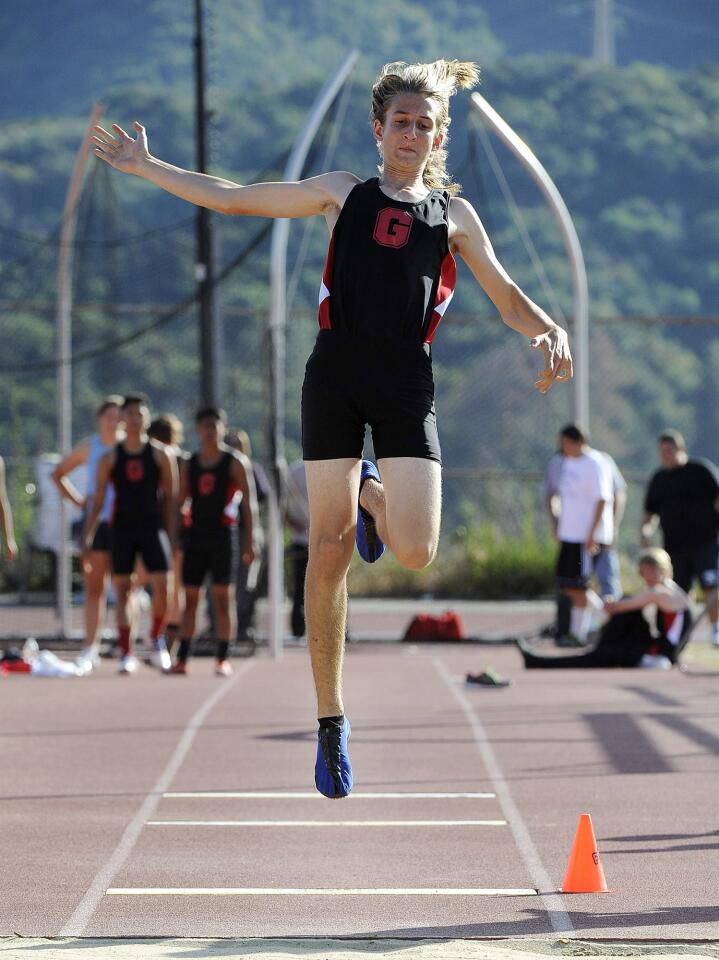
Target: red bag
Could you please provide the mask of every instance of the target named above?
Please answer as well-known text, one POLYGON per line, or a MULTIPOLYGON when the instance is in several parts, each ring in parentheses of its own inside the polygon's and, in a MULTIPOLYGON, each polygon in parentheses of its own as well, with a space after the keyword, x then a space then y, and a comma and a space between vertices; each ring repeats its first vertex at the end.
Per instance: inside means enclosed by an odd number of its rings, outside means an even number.
POLYGON ((424 614, 416 615, 410 622, 403 637, 403 641, 413 642, 430 641, 452 641, 464 639, 463 626, 457 613, 449 610, 439 616, 424 614))

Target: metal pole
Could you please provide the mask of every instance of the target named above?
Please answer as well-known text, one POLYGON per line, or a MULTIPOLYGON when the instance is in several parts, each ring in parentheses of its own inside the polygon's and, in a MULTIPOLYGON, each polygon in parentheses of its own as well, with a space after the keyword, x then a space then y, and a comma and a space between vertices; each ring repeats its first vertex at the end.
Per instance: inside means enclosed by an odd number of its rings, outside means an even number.
MULTIPOLYGON (((199 206, 196 217, 197 258, 195 271, 198 284, 199 314, 200 391, 202 405, 217 404, 217 376, 216 319, 214 293, 212 222, 211 211, 199 206)), ((195 51, 196 128, 197 170, 205 174, 207 165, 206 148, 206 122, 203 17, 203 0, 195 0, 195 21, 196 29, 194 41, 195 51)))
POLYGON ((613 0, 595 0, 593 55, 596 62, 606 66, 615 66, 614 14, 613 7, 613 0))
MULTIPOLYGON (((59 453, 62 458, 70 452, 72 444, 72 372, 70 363, 72 355, 71 321, 72 299, 73 248, 77 217, 77 209, 91 144, 90 139, 95 125, 100 121, 104 108, 100 103, 94 105, 80 148, 76 155, 64 207, 58 261, 56 316, 56 340, 57 428, 59 453)), ((60 637, 67 638, 71 630, 70 602, 71 588, 71 572, 69 506, 65 498, 60 496, 59 503, 56 586, 56 618, 60 637)))
MULTIPOLYGON (((269 638, 273 659, 281 658, 283 644, 284 568, 282 508, 283 496, 285 407, 284 393, 286 302, 286 262, 290 220, 286 219, 275 219, 272 232, 270 262, 270 311, 269 315, 271 412, 270 423, 270 446, 273 468, 273 490, 270 497, 268 559, 269 638)), ((311 144, 325 115, 360 56, 357 51, 351 51, 342 62, 333 76, 318 96, 309 112, 290 153, 283 176, 284 181, 295 181, 299 178, 311 144)))
POLYGON ((588 359, 589 351, 588 328, 588 288, 586 271, 580 243, 570 214, 556 186, 545 169, 527 145, 480 94, 474 92, 471 96, 471 107, 483 118, 526 168, 540 188, 559 226, 570 261, 574 298, 574 320, 573 343, 574 376, 573 415, 576 423, 588 430, 589 424, 589 370, 588 359))

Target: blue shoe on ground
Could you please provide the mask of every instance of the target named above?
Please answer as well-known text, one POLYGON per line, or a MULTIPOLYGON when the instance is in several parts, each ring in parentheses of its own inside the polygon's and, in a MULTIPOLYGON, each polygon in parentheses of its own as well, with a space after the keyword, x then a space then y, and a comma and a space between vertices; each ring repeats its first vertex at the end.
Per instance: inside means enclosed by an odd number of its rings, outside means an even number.
POLYGON ((328 798, 335 799, 347 797, 352 790, 353 782, 352 768, 348 753, 348 741, 351 731, 350 724, 346 716, 341 723, 318 729, 318 742, 315 772, 315 783, 318 791, 328 798))
MULTIPOLYGON (((369 563, 373 563, 381 557, 386 550, 386 546, 378 535, 374 519, 365 509, 360 506, 358 500, 358 513, 356 533, 356 542, 358 551, 362 559, 369 563)), ((360 494, 365 480, 371 478, 381 483, 379 472, 375 464, 370 461, 362 460, 360 482, 360 494)))

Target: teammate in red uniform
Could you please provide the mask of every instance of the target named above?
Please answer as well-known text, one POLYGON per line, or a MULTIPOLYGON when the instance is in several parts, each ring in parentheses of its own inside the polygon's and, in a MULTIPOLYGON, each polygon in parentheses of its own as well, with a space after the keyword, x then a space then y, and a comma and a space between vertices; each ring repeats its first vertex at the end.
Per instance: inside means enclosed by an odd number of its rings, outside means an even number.
POLYGON ((96 155, 123 172, 140 176, 191 202, 228 214, 290 218, 323 215, 332 236, 320 294, 320 334, 306 369, 302 407, 303 446, 310 506, 310 538, 306 593, 306 617, 320 720, 314 781, 321 793, 333 798, 347 796, 353 785, 347 746, 350 726, 344 715, 341 684, 347 601, 346 576, 356 535, 365 558, 375 560, 387 544, 402 564, 413 569, 427 566, 435 554, 439 534, 441 491, 440 453, 434 412, 431 344, 455 286, 455 254, 459 254, 495 304, 504 322, 543 351, 545 363, 535 387, 544 394, 555 380, 569 380, 573 369, 566 333, 521 291, 497 260, 483 226, 471 205, 460 197, 445 167, 450 95, 477 82, 478 70, 474 63, 440 60, 430 64, 387 64, 372 87, 371 128, 381 154, 380 175, 365 182, 350 172, 332 172, 294 183, 260 183, 247 186, 173 167, 149 154, 145 129, 135 121, 135 139, 115 124, 112 133, 97 126, 93 140, 96 155), (362 460, 364 424, 370 423, 379 469, 362 460))
POLYGON ((153 614, 151 636, 153 643, 152 662, 164 670, 170 666, 162 632, 167 602, 167 573, 169 568, 171 545, 176 541, 177 471, 175 459, 158 443, 147 437, 150 416, 147 398, 139 393, 125 396, 122 409, 126 438, 99 460, 95 496, 85 529, 84 550, 90 551, 108 483, 112 483, 115 491, 115 501, 112 519, 112 570, 116 595, 120 654, 119 673, 133 673, 138 667, 134 656, 128 607, 132 578, 137 557, 141 557, 152 586, 153 614))
POLYGON ((170 672, 184 675, 196 629, 197 609, 201 588, 208 574, 212 579, 212 596, 217 633, 216 674, 223 676, 231 675, 232 669, 227 655, 232 636, 232 603, 237 565, 235 527, 239 507, 243 517, 243 541, 240 548, 242 561, 249 566, 254 559, 253 528, 256 523, 256 501, 251 464, 247 457, 223 444, 226 425, 225 412, 214 407, 206 407, 197 412, 196 422, 202 450, 181 463, 180 472, 180 505, 190 503, 186 527, 183 533, 183 564, 182 575, 185 588, 185 604, 180 633, 181 637, 176 660, 170 672))

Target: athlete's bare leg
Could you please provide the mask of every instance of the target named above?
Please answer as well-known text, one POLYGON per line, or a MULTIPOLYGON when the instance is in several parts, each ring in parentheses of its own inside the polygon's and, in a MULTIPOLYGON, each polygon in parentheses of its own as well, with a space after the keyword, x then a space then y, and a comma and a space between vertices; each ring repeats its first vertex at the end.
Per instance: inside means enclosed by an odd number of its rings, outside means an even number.
POLYGON ((120 649, 121 655, 132 653, 134 645, 134 636, 136 628, 136 619, 133 615, 134 604, 131 597, 131 591, 132 579, 130 575, 114 575, 113 582, 116 598, 116 608, 117 624, 120 641, 120 649))
POLYGON ((341 716, 344 712, 342 697, 342 669, 347 611, 346 577, 354 548, 360 468, 360 461, 350 458, 305 462, 310 512, 309 555, 305 591, 305 608, 307 632, 318 705, 318 717, 341 716))
POLYGON ((362 485, 361 504, 374 518, 379 536, 403 566, 412 569, 420 569, 430 564, 436 553, 439 536, 441 512, 441 465, 434 461, 420 458, 382 458, 378 463, 382 483, 370 478, 362 485))
POLYGON ((85 637, 85 646, 87 650, 96 650, 99 644, 100 632, 106 616, 106 594, 109 571, 109 554, 105 551, 90 551, 88 564, 84 570, 85 594, 84 615, 85 637))
POLYGON ((185 597, 180 632, 181 638, 193 639, 196 631, 196 625, 197 611, 200 593, 200 588, 195 586, 185 586, 184 591, 185 597))
POLYGON ((234 592, 231 585, 219 585, 212 585, 212 597, 216 620, 216 627, 217 639, 221 641, 230 642, 233 636, 233 608, 234 592))
POLYGON ((152 612, 153 622, 164 620, 167 608, 168 592, 168 579, 172 576, 164 572, 148 573, 152 593, 152 612))

